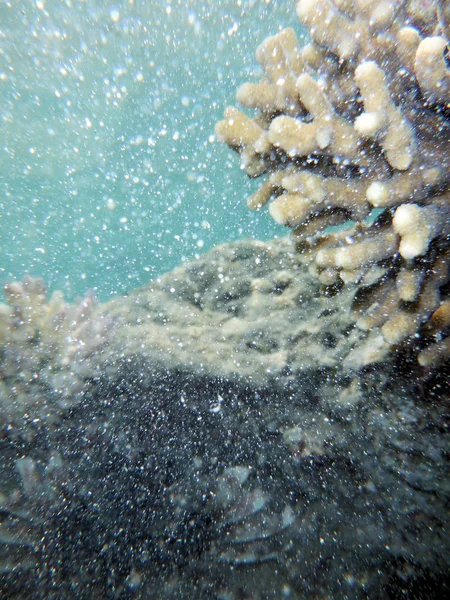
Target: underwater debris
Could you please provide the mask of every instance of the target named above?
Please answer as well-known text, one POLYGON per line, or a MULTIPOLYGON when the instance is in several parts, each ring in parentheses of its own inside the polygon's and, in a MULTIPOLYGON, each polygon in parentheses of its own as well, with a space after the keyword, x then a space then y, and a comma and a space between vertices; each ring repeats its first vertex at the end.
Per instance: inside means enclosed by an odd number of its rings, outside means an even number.
POLYGON ((354 317, 359 327, 370 332, 370 341, 348 360, 355 368, 384 359, 387 351, 409 344, 418 355, 418 362, 428 368, 450 359, 450 321, 447 316, 450 244, 450 71, 448 61, 448 10, 446 2, 424 3, 405 0, 374 5, 367 1, 297 0, 297 15, 312 37, 310 44, 301 45, 290 27, 263 41, 255 54, 266 74, 260 83, 245 83, 237 92, 238 103, 257 112, 253 119, 232 106, 225 110, 225 119, 216 125, 216 137, 240 154, 242 165, 250 177, 266 177, 262 185, 248 201, 250 207, 257 210, 270 201, 269 212, 276 222, 292 228, 299 248, 313 255, 313 267, 323 286, 339 289, 343 283, 355 288, 354 317), (335 225, 348 226, 335 232, 329 228, 335 225))

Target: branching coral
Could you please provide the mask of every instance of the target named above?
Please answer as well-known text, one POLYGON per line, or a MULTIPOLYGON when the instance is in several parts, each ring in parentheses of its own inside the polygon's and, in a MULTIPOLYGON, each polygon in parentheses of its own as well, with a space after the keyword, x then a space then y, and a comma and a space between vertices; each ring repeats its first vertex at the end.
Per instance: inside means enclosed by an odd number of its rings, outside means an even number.
POLYGON ((237 99, 245 108, 257 111, 253 119, 235 108, 226 108, 225 119, 216 125, 216 137, 240 154, 243 166, 250 177, 266 176, 262 185, 249 200, 249 207, 259 209, 270 200, 269 211, 274 220, 293 229, 300 249, 309 248, 314 258, 314 268, 323 284, 337 288, 344 283, 357 285, 353 310, 359 326, 369 331, 366 353, 362 348, 351 360, 360 365, 379 359, 392 349, 409 342, 418 354, 419 363, 427 368, 450 358, 449 260, 450 246, 450 72, 449 54, 450 10, 446 1, 382 0, 374 5, 370 0, 296 0, 297 16, 310 33, 311 43, 301 46, 291 28, 263 41, 255 54, 266 75, 260 83, 246 83, 237 91, 237 99))
POLYGON ((55 292, 49 299, 43 280, 27 276, 21 283, 15 282, 4 285, 6 304, 0 304, 0 396, 14 394, 15 402, 7 405, 20 404, 21 397, 27 403, 27 396, 38 401, 43 392, 50 391, 55 399, 60 400, 82 391, 84 377, 91 377, 97 366, 99 353, 107 343, 112 323, 110 318, 103 315, 97 309, 93 294, 89 293, 75 304, 65 302, 60 292, 55 292), (15 381, 12 388, 3 382, 15 381))

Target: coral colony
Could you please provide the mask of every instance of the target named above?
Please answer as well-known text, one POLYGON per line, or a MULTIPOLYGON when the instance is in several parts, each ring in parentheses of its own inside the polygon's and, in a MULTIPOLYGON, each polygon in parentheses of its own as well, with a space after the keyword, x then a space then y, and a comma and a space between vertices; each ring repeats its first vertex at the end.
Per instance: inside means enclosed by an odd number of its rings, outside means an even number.
POLYGON ((314 269, 324 286, 337 291, 344 283, 356 286, 353 309, 358 326, 370 333, 359 355, 360 366, 380 360, 395 348, 409 344, 423 367, 431 367, 450 359, 449 237, 450 233, 450 69, 448 41, 450 36, 450 4, 444 1, 384 0, 375 4, 369 0, 297 0, 297 15, 312 37, 310 43, 301 46, 290 27, 263 41, 255 54, 266 75, 259 83, 246 83, 237 90, 237 101, 256 115, 251 118, 233 106, 226 109, 225 119, 216 125, 216 137, 239 153, 242 164, 250 178, 265 177, 261 187, 247 200, 250 207, 257 210, 270 201, 269 211, 274 220, 293 229, 299 248, 310 251, 314 269))

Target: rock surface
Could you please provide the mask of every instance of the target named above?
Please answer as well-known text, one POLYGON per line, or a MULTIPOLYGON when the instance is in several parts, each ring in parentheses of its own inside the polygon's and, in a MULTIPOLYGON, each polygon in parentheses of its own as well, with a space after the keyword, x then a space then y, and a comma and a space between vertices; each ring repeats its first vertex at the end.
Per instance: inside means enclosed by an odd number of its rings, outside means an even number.
POLYGON ((292 241, 286 238, 269 242, 247 241, 219 246, 199 259, 167 274, 154 282, 102 307, 118 326, 113 343, 113 356, 135 357, 138 361, 146 357, 171 368, 189 368, 190 372, 246 381, 249 385, 261 387, 268 385, 283 388, 300 374, 336 369, 356 346, 360 346, 365 333, 356 329, 350 313, 350 294, 334 296, 324 294, 318 281, 309 274, 305 259, 295 251, 292 241))
POLYGON ((179 598, 220 600, 282 598, 438 598, 448 593, 450 554, 448 519, 450 488, 448 484, 448 374, 442 370, 427 379, 392 360, 363 371, 351 370, 344 361, 365 335, 355 328, 350 315, 350 295, 326 296, 288 240, 265 242, 242 242, 221 246, 138 290, 95 309, 114 323, 108 341, 77 370, 84 384, 64 393, 39 384, 39 372, 32 386, 3 375, 1 428, 0 589, 4 598, 179 598), (22 389, 19 402, 15 387, 22 389))

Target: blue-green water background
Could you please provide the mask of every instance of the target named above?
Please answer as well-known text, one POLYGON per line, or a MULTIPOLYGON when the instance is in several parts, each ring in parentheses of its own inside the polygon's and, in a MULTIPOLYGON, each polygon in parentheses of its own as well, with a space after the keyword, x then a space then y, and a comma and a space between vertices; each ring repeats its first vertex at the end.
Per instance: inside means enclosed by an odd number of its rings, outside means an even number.
POLYGON ((1 234, 0 280, 21 279, 25 273, 44 277, 50 289, 62 289, 69 300, 91 288, 103 300, 140 284, 219 243, 240 238, 266 238, 286 233, 265 214, 250 213, 244 200, 256 186, 240 169, 238 157, 213 139, 214 125, 227 105, 234 104, 235 89, 244 81, 259 79, 260 68, 255 59, 255 48, 266 36, 290 25, 299 30, 293 0, 143 1, 11 0, 0 4, 0 140, 1 234))

